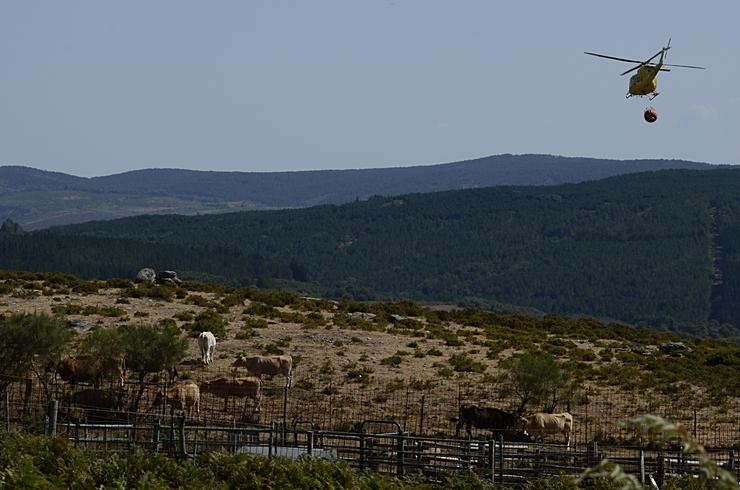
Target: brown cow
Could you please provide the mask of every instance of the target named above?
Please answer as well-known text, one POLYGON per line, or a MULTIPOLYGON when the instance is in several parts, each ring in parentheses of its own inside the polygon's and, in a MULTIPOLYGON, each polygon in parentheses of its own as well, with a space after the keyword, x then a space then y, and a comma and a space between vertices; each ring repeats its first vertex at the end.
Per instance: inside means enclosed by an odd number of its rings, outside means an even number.
POLYGON ((118 380, 119 386, 123 386, 124 368, 124 360, 123 356, 116 356, 103 360, 98 360, 94 359, 90 356, 64 357, 57 365, 57 371, 62 380, 67 381, 73 386, 80 382, 92 382, 95 388, 99 388, 101 380, 105 376, 109 376, 118 380))
POLYGON ((532 440, 522 430, 517 428, 518 416, 494 407, 483 407, 472 404, 464 404, 460 406, 458 422, 456 428, 455 436, 458 437, 461 428, 465 426, 468 436, 472 438, 471 427, 491 430, 493 437, 497 439, 502 436, 504 440, 512 442, 528 442, 532 440))
POLYGON ((247 405, 246 398, 250 398, 255 401, 254 412, 259 412, 261 404, 261 382, 259 378, 251 376, 245 377, 228 378, 222 377, 205 381, 200 384, 200 389, 201 393, 210 393, 225 400, 225 407, 229 398, 245 398, 244 408, 242 414, 244 415, 247 405))
POLYGON ((567 412, 553 414, 541 413, 535 413, 528 416, 520 417, 518 425, 532 436, 536 440, 544 441, 544 435, 561 433, 565 438, 567 447, 569 446, 571 435, 573 428, 573 416, 567 412))
POLYGON ((286 386, 290 387, 292 383, 292 365, 293 363, 291 355, 259 356, 251 356, 239 355, 236 360, 232 363, 232 367, 244 367, 251 375, 259 377, 263 375, 273 376, 274 375, 283 375, 286 379, 286 386))
MULTIPOLYGON (((174 413, 174 410, 181 410, 186 412, 189 418, 192 413, 192 409, 195 408, 196 414, 199 414, 200 390, 196 383, 187 381, 182 381, 172 384, 168 391, 166 399, 170 407, 170 414, 174 413)), ((164 392, 160 390, 157 394, 152 406, 159 406, 163 404, 165 399, 164 392)))
POLYGON ((96 420, 114 420, 120 417, 123 406, 126 393, 123 391, 107 391, 96 389, 84 389, 76 392, 66 393, 62 398, 72 406, 77 407, 85 419, 96 420))

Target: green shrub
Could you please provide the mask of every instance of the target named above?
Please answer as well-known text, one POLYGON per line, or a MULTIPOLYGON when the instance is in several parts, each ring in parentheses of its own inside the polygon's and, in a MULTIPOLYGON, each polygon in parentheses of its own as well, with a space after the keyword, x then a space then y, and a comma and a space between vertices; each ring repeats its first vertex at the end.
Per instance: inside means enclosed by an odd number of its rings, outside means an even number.
POLYGON ((455 371, 460 372, 473 372, 482 373, 487 368, 483 363, 479 362, 464 354, 454 354, 449 358, 449 362, 455 371))
POLYGON ((227 335, 226 330, 227 322, 220 314, 213 310, 208 309, 200 313, 195 317, 194 322, 191 327, 191 331, 194 337, 202 332, 207 331, 212 332, 217 339, 225 339, 227 335))

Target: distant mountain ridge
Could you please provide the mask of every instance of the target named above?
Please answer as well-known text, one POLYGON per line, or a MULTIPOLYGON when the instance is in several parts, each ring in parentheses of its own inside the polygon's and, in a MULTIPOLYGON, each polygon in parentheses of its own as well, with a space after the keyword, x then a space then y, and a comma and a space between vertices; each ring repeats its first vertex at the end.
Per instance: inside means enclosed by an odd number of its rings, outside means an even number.
POLYGON ((10 218, 19 223, 26 229, 37 229, 58 225, 147 214, 204 214, 257 209, 298 208, 326 204, 340 204, 377 195, 387 196, 506 185, 552 185, 590 181, 623 174, 670 169, 704 170, 718 167, 710 164, 677 160, 612 160, 544 155, 498 155, 458 162, 432 165, 386 168, 281 172, 232 172, 171 169, 147 169, 106 176, 88 178, 18 166, 0 166, 0 221, 10 218))
POLYGON ((207 216, 153 215, 85 223, 22 234, 13 225, 0 235, 0 269, 68 272, 86 278, 134 277, 141 267, 176 270, 183 279, 211 280, 232 285, 287 288, 304 294, 363 299, 402 298, 498 308, 513 305, 550 313, 593 316, 694 333, 740 338, 740 179, 740 168, 725 168, 706 171, 670 170, 617 176, 596 181, 555 186, 502 186, 373 198, 339 205, 324 205, 307 208, 228 213, 207 216))

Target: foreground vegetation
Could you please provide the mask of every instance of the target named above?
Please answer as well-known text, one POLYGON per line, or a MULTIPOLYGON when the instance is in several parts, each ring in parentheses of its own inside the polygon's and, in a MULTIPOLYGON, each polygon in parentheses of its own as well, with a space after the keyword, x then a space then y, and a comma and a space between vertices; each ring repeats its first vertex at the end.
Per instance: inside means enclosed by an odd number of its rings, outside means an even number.
MULTIPOLYGON (((139 449, 131 453, 97 454, 76 449, 65 438, 44 436, 25 436, 7 433, 0 435, 0 488, 54 489, 59 488, 132 488, 143 489, 200 488, 223 489, 229 488, 322 489, 460 489, 508 488, 482 480, 472 473, 466 477, 451 476, 443 482, 432 483, 414 476, 400 480, 375 473, 350 468, 345 462, 308 458, 295 460, 248 455, 234 455, 221 452, 203 453, 195 460, 174 460, 160 453, 145 452, 139 449)), ((719 468, 707 458, 702 447, 695 444, 685 432, 657 417, 643 417, 632 422, 641 430, 652 433, 656 441, 681 441, 686 455, 695 455, 701 463, 699 477, 686 476, 669 479, 664 486, 665 490, 693 490, 712 489, 735 490, 740 488, 732 474, 719 468)), ((624 473, 620 467, 605 460, 577 477, 565 475, 532 480, 522 487, 530 490, 590 488, 604 490, 639 490, 643 488, 635 477, 624 473)))

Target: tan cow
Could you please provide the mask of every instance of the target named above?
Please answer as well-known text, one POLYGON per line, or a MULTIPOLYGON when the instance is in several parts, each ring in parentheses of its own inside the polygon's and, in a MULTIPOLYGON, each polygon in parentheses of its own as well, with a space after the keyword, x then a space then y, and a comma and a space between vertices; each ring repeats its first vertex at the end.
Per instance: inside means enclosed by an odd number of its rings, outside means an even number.
POLYGON ((243 377, 229 378, 222 377, 205 381, 200 384, 200 389, 201 393, 210 393, 225 400, 225 407, 229 398, 244 398, 245 400, 242 415, 246 412, 247 398, 251 398, 254 402, 254 412, 259 412, 261 405, 261 382, 259 378, 252 376, 243 377))
POLYGON ((291 355, 259 356, 251 356, 239 355, 232 364, 233 367, 244 367, 251 375, 259 377, 263 375, 273 376, 274 375, 283 375, 286 379, 286 387, 292 386, 292 365, 293 363, 291 355))
MULTIPOLYGON (((186 411, 189 418, 192 414, 193 407, 197 414, 199 414, 200 392, 200 388, 196 383, 188 381, 180 381, 171 385, 167 393, 166 401, 170 408, 170 414, 174 413, 174 410, 179 410, 186 411)), ((152 406, 161 406, 165 399, 164 392, 160 390, 157 394, 152 406)))
POLYGON ((535 413, 528 416, 520 417, 519 422, 519 426, 532 436, 536 440, 544 441, 544 435, 562 433, 566 441, 566 445, 569 446, 571 435, 573 428, 573 416, 567 412, 553 414, 541 413, 535 413))

